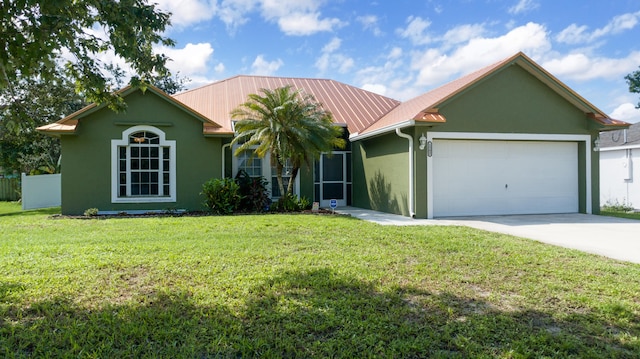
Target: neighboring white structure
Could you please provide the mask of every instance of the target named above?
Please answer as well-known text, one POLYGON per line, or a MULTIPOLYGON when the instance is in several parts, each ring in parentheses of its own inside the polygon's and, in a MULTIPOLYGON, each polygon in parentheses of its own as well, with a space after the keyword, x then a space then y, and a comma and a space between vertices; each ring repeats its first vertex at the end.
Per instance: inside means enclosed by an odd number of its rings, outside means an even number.
POLYGON ((61 206, 61 174, 38 175, 28 176, 23 173, 21 178, 22 186, 22 209, 25 210, 61 206))
POLYGON ((640 123, 630 125, 629 130, 621 130, 603 133, 600 136, 600 202, 603 207, 609 204, 622 204, 634 207, 635 210, 640 210, 640 123))

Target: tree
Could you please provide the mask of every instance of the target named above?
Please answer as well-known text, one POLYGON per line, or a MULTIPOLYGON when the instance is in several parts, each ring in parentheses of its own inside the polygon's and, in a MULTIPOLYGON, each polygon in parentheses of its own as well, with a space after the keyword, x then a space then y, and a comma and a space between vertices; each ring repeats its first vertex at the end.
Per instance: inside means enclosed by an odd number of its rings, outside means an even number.
POLYGON ((262 159, 267 153, 271 153, 271 165, 276 168, 276 174, 280 193, 292 195, 294 182, 300 168, 304 164, 311 165, 313 160, 318 159, 322 153, 329 153, 336 147, 341 148, 345 147, 345 141, 341 138, 342 132, 341 128, 333 124, 331 114, 323 109, 321 104, 317 103, 312 95, 304 95, 299 91, 294 91, 290 85, 272 90, 266 89, 261 89, 262 95, 250 94, 247 101, 232 111, 232 118, 239 119, 235 126, 237 135, 231 143, 240 145, 235 152, 236 156, 256 145, 255 154, 262 159), (287 161, 290 161, 293 170, 285 192, 282 173, 287 161))
POLYGON ((58 160, 60 155, 60 144, 59 139, 43 135, 37 132, 35 128, 55 121, 84 107, 87 103, 74 90, 73 83, 59 73, 54 79, 46 81, 39 77, 25 78, 20 77, 13 83, 11 91, 7 88, 0 88, 0 165, 5 172, 48 173, 59 172, 58 160))
POLYGON ((8 88, 12 92, 17 79, 38 77, 43 81, 55 80, 59 62, 63 61, 65 75, 72 80, 76 90, 90 102, 107 103, 112 109, 121 109, 124 105, 121 97, 114 93, 109 81, 110 75, 96 55, 111 50, 126 61, 138 75, 132 78, 131 85, 143 87, 153 77, 164 77, 169 73, 165 65, 167 60, 166 55, 154 54, 153 47, 154 43, 173 47, 174 41, 161 35, 170 22, 170 14, 159 11, 154 4, 147 4, 147 0, 54 0, 3 0, 0 4, 0 83, 0 89, 8 88))
MULTIPOLYGON (((629 91, 632 93, 640 93, 640 70, 631 73, 626 76, 625 77, 626 80, 629 86, 629 91)), ((640 109, 640 101, 639 101, 636 107, 640 109)))

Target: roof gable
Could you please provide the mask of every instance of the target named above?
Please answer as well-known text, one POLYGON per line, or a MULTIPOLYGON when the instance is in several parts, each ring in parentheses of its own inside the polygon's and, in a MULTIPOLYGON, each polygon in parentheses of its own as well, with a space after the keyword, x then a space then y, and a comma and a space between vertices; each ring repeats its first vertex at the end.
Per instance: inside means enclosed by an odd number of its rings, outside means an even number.
POLYGON ((604 127, 618 128, 628 126, 627 123, 609 118, 606 114, 587 101, 537 64, 523 53, 520 52, 513 56, 490 65, 446 84, 433 90, 402 103, 363 131, 352 137, 369 136, 390 131, 398 127, 412 126, 418 123, 444 123, 447 119, 438 112, 438 108, 454 98, 461 95, 481 82, 493 76, 509 66, 516 65, 521 67, 542 82, 559 95, 586 114, 597 123, 604 127))
MULTIPOLYGON (((99 104, 93 103, 56 122, 36 128, 38 131, 50 135, 71 134, 75 133, 77 126, 81 120, 98 111, 105 108, 106 104, 99 104)), ((155 86, 148 85, 143 93, 152 93, 161 99, 182 110, 190 116, 195 118, 203 123, 203 134, 215 134, 221 132, 221 126, 188 106, 176 100, 155 86)), ((118 91, 121 96, 125 98, 131 94, 141 90, 138 88, 128 86, 118 91)))
POLYGON ((325 79, 295 78, 259 76, 237 76, 195 89, 174 95, 175 99, 188 105, 222 126, 224 130, 232 132, 232 120, 230 114, 233 109, 246 102, 249 94, 259 94, 261 89, 274 89, 288 85, 296 89, 312 95, 327 110, 331 112, 335 123, 346 125, 351 133, 360 131, 368 127, 392 109, 399 105, 399 101, 358 88, 337 81, 325 79))

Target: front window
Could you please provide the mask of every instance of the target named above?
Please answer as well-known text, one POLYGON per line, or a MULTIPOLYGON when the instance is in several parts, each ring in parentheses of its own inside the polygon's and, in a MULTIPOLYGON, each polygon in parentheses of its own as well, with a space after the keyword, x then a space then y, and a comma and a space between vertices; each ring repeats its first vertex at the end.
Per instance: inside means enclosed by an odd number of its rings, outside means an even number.
MULTIPOLYGON (((272 180, 271 178, 272 196, 274 198, 279 198, 282 196, 280 192, 278 183, 277 178, 277 172, 275 166, 271 167, 272 180)), ((282 172, 283 185, 286 192, 291 177, 292 171, 291 161, 287 160, 282 172)), ((294 185, 294 193, 296 193, 295 184, 294 185)))
POLYGON ((147 126, 135 126, 123 132, 123 138, 119 140, 112 140, 112 149, 115 153, 114 159, 116 167, 112 197, 112 202, 170 202, 175 201, 175 141, 165 141, 163 132, 155 127, 147 126))
POLYGON ((238 157, 238 169, 243 170, 251 177, 258 177, 262 176, 262 159, 256 156, 253 150, 245 150, 240 153, 238 157))

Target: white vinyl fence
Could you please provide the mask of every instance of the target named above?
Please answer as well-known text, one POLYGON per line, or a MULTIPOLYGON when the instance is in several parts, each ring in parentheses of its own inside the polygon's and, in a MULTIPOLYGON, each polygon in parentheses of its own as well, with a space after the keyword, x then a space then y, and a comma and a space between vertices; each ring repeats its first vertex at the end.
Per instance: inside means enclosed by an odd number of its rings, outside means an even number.
POLYGON ((22 187, 22 209, 25 210, 41 208, 55 207, 61 205, 61 174, 27 176, 24 172, 21 177, 22 187))

